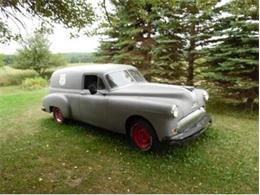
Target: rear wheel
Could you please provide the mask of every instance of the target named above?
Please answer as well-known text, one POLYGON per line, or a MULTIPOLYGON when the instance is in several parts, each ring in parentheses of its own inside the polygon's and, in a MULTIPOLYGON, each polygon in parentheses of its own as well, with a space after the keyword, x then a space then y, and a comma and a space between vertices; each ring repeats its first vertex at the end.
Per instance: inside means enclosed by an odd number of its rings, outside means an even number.
POLYGON ((132 141, 132 142, 136 147, 142 151, 146 151, 155 150, 159 149, 160 143, 154 130, 152 126, 147 122, 144 120, 140 119, 133 122, 130 129, 130 137, 132 141))
POLYGON ((54 107, 53 110, 53 116, 56 122, 59 123, 63 123, 65 120, 64 116, 60 109, 56 107, 54 107))

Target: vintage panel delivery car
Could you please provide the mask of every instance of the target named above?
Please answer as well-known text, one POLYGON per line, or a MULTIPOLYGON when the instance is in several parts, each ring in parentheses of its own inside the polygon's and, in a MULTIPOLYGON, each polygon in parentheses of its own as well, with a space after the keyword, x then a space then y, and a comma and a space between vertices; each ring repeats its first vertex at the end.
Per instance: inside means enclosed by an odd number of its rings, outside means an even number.
POLYGON ((156 149, 160 146, 162 142, 166 142, 170 144, 182 142, 190 138, 195 137, 203 132, 211 123, 211 118, 205 109, 206 102, 209 98, 208 94, 205 90, 192 87, 151 83, 147 82, 141 74, 135 67, 128 65, 106 64, 95 64, 83 66, 63 68, 54 72, 50 81, 50 94, 43 99, 42 111, 53 112, 54 119, 59 123, 63 123, 65 119, 72 119, 81 121, 116 132, 125 134, 130 137, 132 141, 140 150, 145 151, 156 149))

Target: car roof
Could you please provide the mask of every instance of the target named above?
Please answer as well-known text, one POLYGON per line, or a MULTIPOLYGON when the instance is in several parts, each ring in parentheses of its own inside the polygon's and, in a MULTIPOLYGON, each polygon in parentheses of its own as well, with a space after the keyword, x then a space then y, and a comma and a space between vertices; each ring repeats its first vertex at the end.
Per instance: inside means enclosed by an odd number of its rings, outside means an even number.
POLYGON ((105 74, 105 73, 114 71, 118 70, 122 70, 131 68, 132 69, 136 67, 130 65, 116 64, 84 64, 86 65, 76 66, 68 67, 57 70, 56 72, 65 72, 63 73, 70 72, 86 73, 90 72, 91 73, 100 73, 105 74))

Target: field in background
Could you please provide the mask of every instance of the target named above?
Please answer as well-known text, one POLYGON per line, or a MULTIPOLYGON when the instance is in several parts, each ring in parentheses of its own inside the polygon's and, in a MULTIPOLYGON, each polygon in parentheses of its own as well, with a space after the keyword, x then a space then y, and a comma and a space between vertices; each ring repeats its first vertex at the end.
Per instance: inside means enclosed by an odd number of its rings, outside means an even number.
POLYGON ((170 147, 169 151, 163 154, 144 154, 134 149, 128 144, 127 139, 123 136, 105 131, 85 124, 73 122, 61 125, 55 123, 51 115, 40 111, 42 97, 47 93, 47 89, 32 91, 23 90, 18 86, 0 87, 0 158, 1 166, 0 193, 258 193, 258 113, 251 113, 241 110, 238 106, 219 102, 210 102, 208 109, 212 114, 214 122, 212 127, 197 139, 179 146, 170 147))
MULTIPOLYGON (((9 66, 2 66, 4 67, 0 67, 0 86, 19 85, 23 83, 21 82, 27 78, 31 78, 38 77, 38 74, 33 70, 26 70, 16 69, 9 66)), ((73 66, 77 66, 86 64, 88 63, 74 63, 72 64, 67 64, 66 67, 73 66)), ((57 69, 64 67, 64 66, 60 67, 57 67, 48 69, 48 72, 50 72, 50 74, 57 69)))
POLYGON ((24 79, 29 78, 35 77, 39 75, 34 71, 32 70, 25 70, 15 69, 11 67, 7 66, 2 66, 4 67, 0 67, 0 86, 17 85, 21 84, 24 79))

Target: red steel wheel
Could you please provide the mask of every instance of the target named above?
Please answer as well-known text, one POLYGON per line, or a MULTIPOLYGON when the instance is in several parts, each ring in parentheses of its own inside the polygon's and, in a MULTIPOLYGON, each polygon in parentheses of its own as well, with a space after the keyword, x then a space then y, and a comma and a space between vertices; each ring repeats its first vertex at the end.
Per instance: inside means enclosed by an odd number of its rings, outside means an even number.
POLYGON ((147 151, 151 149, 152 145, 153 138, 150 132, 146 127, 141 124, 137 124, 133 127, 132 132, 132 138, 134 142, 139 149, 143 151, 147 151))
POLYGON ((55 107, 53 110, 53 114, 54 118, 57 123, 63 123, 64 122, 64 118, 63 114, 59 108, 55 107))

